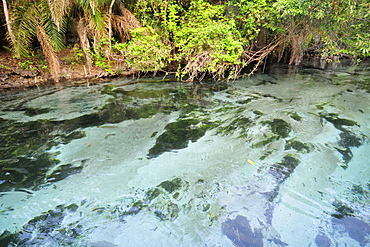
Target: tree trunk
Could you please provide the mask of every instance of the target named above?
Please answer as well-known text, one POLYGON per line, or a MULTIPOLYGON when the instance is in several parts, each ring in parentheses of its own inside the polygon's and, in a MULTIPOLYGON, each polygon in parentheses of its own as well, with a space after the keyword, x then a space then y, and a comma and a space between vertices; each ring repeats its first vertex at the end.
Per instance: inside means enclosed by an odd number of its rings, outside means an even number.
POLYGON ((15 37, 12 31, 11 25, 10 21, 8 8, 6 0, 2 0, 3 4, 4 15, 5 17, 6 23, 8 34, 11 44, 12 45, 14 45, 16 40, 15 41, 15 37))
POLYGON ((55 82, 59 82, 61 74, 60 65, 58 58, 55 52, 53 46, 52 48, 50 37, 47 35, 45 30, 43 26, 38 25, 37 29, 37 35, 36 33, 37 38, 41 45, 42 49, 42 51, 44 54, 48 63, 49 69, 55 82))
POLYGON ((80 43, 80 45, 84 53, 85 58, 85 62, 87 66, 88 70, 88 73, 90 73, 92 64, 92 59, 90 53, 89 54, 90 49, 90 45, 87 32, 87 28, 84 22, 84 20, 85 19, 81 18, 77 21, 77 32, 79 37, 80 43))
POLYGON ((112 32, 112 25, 113 11, 113 7, 115 0, 112 0, 112 1, 109 8, 108 19, 108 37, 109 47, 111 50, 111 46, 112 32))
POLYGON ((291 40, 291 52, 289 64, 290 65, 295 64, 293 65, 298 65, 301 63, 303 55, 302 52, 302 45, 304 41, 304 34, 302 33, 298 35, 292 35, 291 40))

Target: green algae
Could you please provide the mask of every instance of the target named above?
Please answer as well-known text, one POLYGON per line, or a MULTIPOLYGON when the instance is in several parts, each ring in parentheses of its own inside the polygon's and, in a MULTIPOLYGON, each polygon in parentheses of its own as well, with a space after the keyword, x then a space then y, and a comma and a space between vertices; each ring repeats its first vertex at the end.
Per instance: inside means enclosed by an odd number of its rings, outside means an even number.
POLYGON ((167 220, 172 221, 176 219, 178 217, 180 210, 179 206, 176 204, 171 202, 167 204, 158 205, 155 207, 154 208, 154 215, 162 221, 166 221, 167 220))
MULTIPOLYGON (((80 173, 82 171, 83 167, 82 165, 78 166, 77 166, 70 164, 65 164, 60 166, 56 169, 49 175, 46 177, 47 181, 52 182, 50 181, 54 182, 62 180, 71 175, 80 173)), ((81 163, 83 164, 84 162, 82 161, 81 163)))
POLYGON ((149 150, 148 154, 148 158, 152 158, 156 157, 165 152, 170 151, 174 149, 182 149, 188 147, 189 141, 196 142, 200 138, 205 135, 206 131, 210 128, 207 124, 203 125, 198 119, 179 119, 175 122, 169 123, 165 128, 165 132, 157 137, 155 145, 149 150))
POLYGON ((287 138, 291 130, 291 126, 285 121, 281 119, 274 119, 271 121, 265 121, 262 123, 269 125, 270 128, 272 132, 282 138, 287 138))
POLYGON ((17 232, 12 233, 8 231, 3 232, 0 237, 1 246, 48 246, 52 243, 58 243, 64 246, 72 246, 77 238, 81 236, 83 232, 83 227, 79 224, 73 223, 69 224, 65 227, 61 224, 67 215, 75 213, 79 207, 77 204, 71 204, 67 206, 59 205, 52 210, 43 213, 35 217, 29 221, 17 232))
POLYGON ((233 120, 226 126, 220 126, 217 131, 217 134, 226 135, 232 134, 238 131, 240 132, 240 136, 238 137, 246 137, 247 135, 248 128, 253 124, 252 120, 246 117, 236 117, 238 118, 233 118, 233 120))
POLYGON ((272 171, 274 171, 274 175, 278 178, 280 184, 281 183, 284 181, 294 172, 295 168, 299 165, 301 161, 293 155, 291 154, 287 154, 289 155, 284 156, 282 161, 273 165, 271 168, 272 171))
POLYGON ((252 111, 255 115, 259 116, 263 116, 264 114, 264 113, 258 110, 254 110, 252 111))
MULTIPOLYGON (((12 188, 24 188, 39 189, 40 185, 44 183, 45 175, 49 168, 58 164, 59 160, 55 159, 55 154, 45 152, 55 145, 62 144, 67 144, 73 140, 85 137, 85 131, 71 129, 67 130, 64 128, 67 121, 55 121, 41 120, 26 122, 17 122, 13 120, 8 120, 0 119, 0 128, 3 134, 1 137, 0 146, 2 153, 2 160, 7 160, 7 162, 1 162, 3 172, 0 175, 0 180, 4 181, 0 186, 0 191, 6 191, 12 188)), ((60 169, 61 174, 65 173, 60 169)))
POLYGON ((108 85, 104 85, 101 91, 101 94, 113 95, 115 96, 116 94, 115 89, 116 91, 116 87, 114 85, 110 84, 108 85))
POLYGON ((24 111, 25 115, 29 116, 30 117, 43 114, 49 113, 52 110, 48 108, 37 108, 39 109, 33 108, 22 108, 24 109, 19 109, 23 111, 24 111))
POLYGON ((301 153, 309 153, 311 150, 310 145, 307 144, 299 141, 297 140, 286 140, 285 149, 285 150, 294 149, 301 153))
MULTIPOLYGON (((183 88, 150 90, 146 89, 137 89, 130 91, 126 91, 119 87, 112 85, 104 85, 101 93, 113 96, 101 107, 96 107, 96 112, 83 115, 71 119, 61 120, 43 119, 26 122, 20 122, 0 118, 0 129, 1 133, 0 140, 1 157, 0 162, 3 168, 7 171, 0 174, 0 180, 5 182, 0 183, 0 190, 5 191, 9 190, 13 187, 18 188, 27 188, 38 189, 40 185, 46 181, 45 175, 49 168, 56 165, 59 161, 54 159, 55 155, 46 152, 56 145, 67 144, 76 139, 84 138, 86 135, 82 128, 85 128, 104 125, 106 123, 118 123, 126 120, 133 119, 147 118, 159 113, 164 113, 166 114, 179 109, 185 113, 194 111, 200 107, 196 104, 190 104, 186 101, 192 89, 183 88)), ((189 122, 190 133, 185 135, 185 139, 195 141, 205 134, 206 129, 217 127, 203 120, 196 128, 189 122)), ((23 108, 17 109, 19 111, 23 111, 26 116, 35 116, 49 112, 48 108, 23 108)), ((54 178, 56 181, 66 177, 69 174, 75 174, 80 168, 73 169, 68 165, 61 167, 67 171, 60 170, 60 176, 47 177, 50 179, 54 178)), ((174 145, 173 149, 179 146, 185 147, 187 145, 174 145)), ((169 132, 173 131, 170 124, 169 132)), ((177 133, 179 137, 182 133, 177 133)))
POLYGON ((180 188, 185 187, 189 184, 188 183, 184 181, 180 178, 174 178, 173 180, 169 181, 165 181, 157 186, 162 188, 169 193, 173 193, 175 190, 179 190, 180 188))
MULTIPOLYGON (((193 184, 191 184, 187 181, 181 178, 176 177, 171 180, 166 180, 160 183, 155 188, 150 188, 146 191, 144 191, 144 196, 139 199, 135 197, 131 199, 135 200, 127 205, 115 206, 112 211, 109 206, 102 207, 107 211, 111 211, 111 217, 118 218, 124 222, 126 217, 132 216, 144 211, 149 214, 153 214, 155 216, 161 221, 172 221, 179 217, 180 212, 188 213, 191 210, 196 210, 207 218, 212 207, 207 199, 210 195, 210 188, 208 183, 206 183, 201 179, 193 184), (195 190, 196 194, 188 196, 187 190, 195 190)), ((214 216, 210 217, 210 221, 215 218, 214 216)))
POLYGON ((253 100, 257 100, 261 98, 256 96, 250 95, 252 96, 248 96, 249 98, 241 100, 236 101, 236 103, 241 104, 247 104, 253 101, 253 100))
POLYGON ((290 113, 289 112, 289 116, 293 119, 297 121, 301 121, 302 119, 302 118, 298 113, 294 112, 290 113))
POLYGON ((285 182, 285 180, 289 178, 296 168, 301 162, 301 161, 292 154, 288 154, 283 157, 282 161, 274 164, 270 166, 269 171, 270 174, 274 177, 276 181, 275 186, 271 191, 263 193, 267 198, 271 203, 278 195, 279 193, 281 184, 285 182))
POLYGON ((155 188, 153 189, 149 189, 146 193, 146 198, 151 201, 158 197, 162 192, 163 191, 159 188, 155 188))
POLYGON ((258 148, 263 147, 277 140, 279 140, 279 136, 271 136, 267 138, 266 138, 261 141, 254 144, 252 144, 252 148, 258 148))
POLYGON ((326 113, 321 113, 318 115, 334 125, 334 127, 340 130, 344 130, 343 126, 359 126, 356 121, 351 120, 342 118, 339 117, 338 114, 334 113, 324 114, 326 113))
POLYGON ((346 204, 341 201, 335 200, 332 204, 334 207, 336 212, 331 214, 331 216, 337 218, 337 219, 341 219, 345 217, 346 216, 354 216, 354 210, 346 204))
POLYGON ((356 203, 362 202, 362 203, 366 204, 367 200, 369 200, 370 198, 370 182, 366 184, 354 184, 350 190, 351 197, 354 199, 350 200, 356 203))
POLYGON ((363 138, 359 137, 353 132, 347 129, 346 126, 351 126, 349 127, 355 126, 359 127, 358 122, 348 119, 340 118, 338 114, 334 113, 320 113, 319 116, 326 120, 334 125, 334 127, 341 131, 340 135, 339 133, 340 140, 338 141, 339 147, 335 147, 333 148, 342 155, 343 163, 341 166, 343 169, 347 169, 349 162, 353 159, 353 154, 351 150, 352 147, 360 147, 363 143, 363 138))
POLYGON ((172 201, 172 198, 176 200, 180 198, 180 192, 186 191, 189 187, 189 183, 181 178, 175 178, 171 180, 167 180, 162 182, 154 188, 149 189, 145 192, 145 196, 142 200, 138 200, 134 202, 127 209, 122 210, 118 208, 114 210, 114 214, 118 214, 118 217, 122 217, 135 215, 145 209, 150 211, 154 213, 157 218, 162 221, 167 220, 171 221, 177 218, 181 208, 178 204, 172 201))
POLYGON ((342 157, 344 164, 343 164, 340 166, 344 169, 347 169, 348 167, 348 163, 352 160, 353 156, 353 154, 350 148, 340 149, 342 148, 335 147, 335 148, 342 156, 342 157))
POLYGON ((347 130, 344 130, 339 134, 340 138, 339 145, 343 147, 358 147, 362 145, 363 143, 363 142, 362 138, 357 137, 355 133, 352 132, 347 130))

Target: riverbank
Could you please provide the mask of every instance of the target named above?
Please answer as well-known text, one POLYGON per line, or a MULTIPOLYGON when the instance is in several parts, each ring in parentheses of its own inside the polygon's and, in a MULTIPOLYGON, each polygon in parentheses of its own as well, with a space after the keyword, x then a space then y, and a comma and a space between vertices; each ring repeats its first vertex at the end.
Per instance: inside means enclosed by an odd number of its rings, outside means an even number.
MULTIPOLYGON (((36 87, 42 85, 54 84, 55 83, 49 70, 45 58, 41 55, 36 55, 32 57, 19 59, 13 57, 11 53, 6 51, 0 51, 0 90, 4 89, 36 87)), ((81 83, 86 83, 95 82, 98 80, 106 80, 112 77, 122 76, 122 77, 135 75, 136 71, 122 71, 118 74, 111 74, 103 69, 96 66, 93 66, 88 70, 84 64, 75 62, 68 59, 71 52, 73 51, 66 49, 58 54, 60 58, 61 74, 61 78, 60 83, 65 83, 72 80, 75 81, 81 81, 81 83)))
MULTIPOLYGON (((0 90, 18 89, 36 87, 55 84, 47 64, 45 57, 40 54, 27 58, 14 58, 11 53, 4 50, 0 52, 0 90)), ((100 67, 92 65, 89 70, 82 60, 76 59, 75 49, 64 49, 58 54, 61 72, 61 77, 59 83, 67 84, 72 82, 82 84, 93 84, 106 81, 118 77, 137 77, 143 74, 139 71, 131 70, 124 70, 118 67, 111 68, 112 74, 100 67)), ((334 70, 343 70, 343 65, 349 74, 353 74, 352 70, 358 66, 353 59, 348 58, 344 58, 339 61, 332 61, 320 59, 306 59, 298 66, 289 66, 293 68, 301 67, 321 70, 325 69, 334 70)), ((362 87, 370 91, 370 81, 365 78, 360 82, 356 82, 362 87)), ((368 64, 369 58, 364 58, 363 63, 368 64)), ((366 65, 362 70, 368 70, 366 65)), ((167 68, 171 71, 177 68, 167 68)))

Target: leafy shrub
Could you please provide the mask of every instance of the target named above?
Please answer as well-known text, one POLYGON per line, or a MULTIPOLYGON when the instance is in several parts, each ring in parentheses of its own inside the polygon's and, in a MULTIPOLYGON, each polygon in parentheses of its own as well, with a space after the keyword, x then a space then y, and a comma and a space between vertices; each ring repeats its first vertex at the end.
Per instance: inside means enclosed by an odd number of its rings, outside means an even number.
POLYGON ((144 72, 154 71, 158 71, 165 67, 169 63, 170 59, 171 46, 166 43, 165 38, 160 36, 153 28, 149 27, 143 27, 131 30, 132 40, 125 45, 120 44, 119 46, 115 46, 116 49, 123 51, 126 58, 126 62, 128 66, 132 69, 138 70, 144 72))
POLYGON ((202 0, 191 1, 190 7, 183 16, 179 16, 178 12, 182 9, 178 6, 171 6, 169 9, 169 17, 166 24, 169 30, 173 32, 174 47, 178 51, 176 59, 185 64, 178 75, 181 77, 186 76, 191 80, 202 77, 207 74, 211 74, 215 77, 219 78, 224 76, 226 72, 231 72, 229 77, 235 77, 243 63, 240 58, 244 50, 240 32, 237 30, 235 21, 224 16, 224 5, 212 5, 202 0))

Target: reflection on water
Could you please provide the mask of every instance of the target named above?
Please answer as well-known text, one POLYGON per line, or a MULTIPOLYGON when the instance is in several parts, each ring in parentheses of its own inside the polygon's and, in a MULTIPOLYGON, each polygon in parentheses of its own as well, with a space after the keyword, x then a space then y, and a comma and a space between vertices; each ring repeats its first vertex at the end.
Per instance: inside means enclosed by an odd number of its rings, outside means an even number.
POLYGON ((370 246, 370 170, 369 166, 370 154, 370 96, 368 92, 369 64, 364 63, 354 69, 343 66, 329 69, 301 68, 276 65, 269 68, 268 73, 222 85, 195 87, 174 82, 163 83, 149 82, 126 85, 122 80, 87 87, 73 86, 3 93, 0 114, 0 164, 1 168, 0 181, 0 242, 2 246, 320 246, 370 246))

